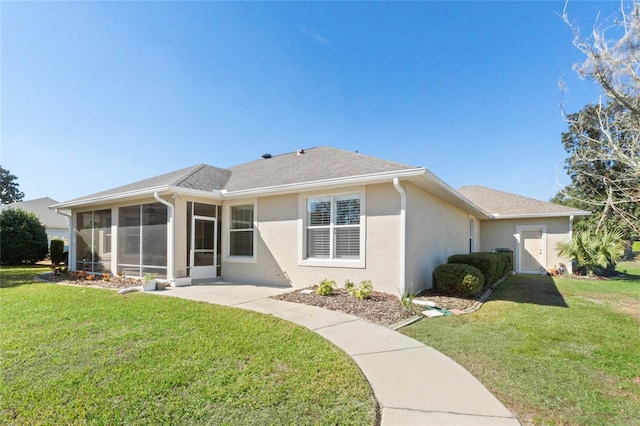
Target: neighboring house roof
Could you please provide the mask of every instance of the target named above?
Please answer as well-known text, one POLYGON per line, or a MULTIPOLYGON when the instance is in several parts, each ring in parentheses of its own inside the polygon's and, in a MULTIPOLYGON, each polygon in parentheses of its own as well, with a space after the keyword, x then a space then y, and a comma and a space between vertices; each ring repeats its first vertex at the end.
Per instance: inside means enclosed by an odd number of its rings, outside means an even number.
POLYGON ((481 186, 466 186, 458 189, 458 192, 475 204, 498 219, 503 218, 553 216, 580 216, 589 215, 590 212, 574 208, 538 200, 485 187, 481 186))
POLYGON ((59 202, 49 197, 44 197, 37 199, 24 201, 1 205, 0 210, 13 209, 20 209, 25 211, 34 213, 39 219, 42 224, 47 228, 68 228, 68 220, 66 217, 56 213, 48 208, 50 206, 59 202))

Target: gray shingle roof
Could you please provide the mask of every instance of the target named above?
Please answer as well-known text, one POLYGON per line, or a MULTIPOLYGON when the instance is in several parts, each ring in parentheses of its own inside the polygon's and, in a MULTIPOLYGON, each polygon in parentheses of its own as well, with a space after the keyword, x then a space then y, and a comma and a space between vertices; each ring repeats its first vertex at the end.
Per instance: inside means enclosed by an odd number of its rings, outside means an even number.
POLYGON ((39 219, 42 224, 47 228, 68 228, 68 219, 52 210, 48 207, 58 203, 57 201, 49 197, 44 197, 37 199, 24 201, 8 204, 1 205, 0 210, 11 209, 20 209, 25 211, 34 213, 39 219))
POLYGON ((587 215, 589 212, 569 207, 538 200, 481 186, 465 186, 457 190, 465 197, 484 210, 489 213, 497 216, 526 215, 556 215, 560 216, 577 215, 587 215))
POLYGON ((231 173, 229 170, 222 169, 202 164, 198 165, 189 167, 122 186, 103 191, 68 201, 68 203, 73 203, 86 200, 142 190, 151 188, 167 186, 174 186, 205 191, 222 190, 231 173))
POLYGON ((412 169, 417 169, 416 167, 388 161, 353 152, 327 147, 319 147, 315 148, 305 149, 303 154, 296 152, 279 155, 266 159, 260 159, 229 168, 232 173, 225 187, 228 192, 318 181, 322 180, 412 169))

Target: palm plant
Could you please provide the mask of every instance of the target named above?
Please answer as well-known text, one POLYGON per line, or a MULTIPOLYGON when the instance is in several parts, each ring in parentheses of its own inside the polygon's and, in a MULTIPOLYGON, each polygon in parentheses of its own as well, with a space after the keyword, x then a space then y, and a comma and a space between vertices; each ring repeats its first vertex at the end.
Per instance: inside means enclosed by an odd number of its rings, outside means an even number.
POLYGON ((606 270, 612 270, 612 267, 623 257, 624 245, 622 234, 618 231, 609 231, 605 229, 601 231, 594 231, 591 229, 586 229, 580 232, 576 232, 571 240, 558 243, 556 247, 560 255, 570 258, 577 264, 579 268, 584 269, 587 275, 592 276, 599 271, 606 270))

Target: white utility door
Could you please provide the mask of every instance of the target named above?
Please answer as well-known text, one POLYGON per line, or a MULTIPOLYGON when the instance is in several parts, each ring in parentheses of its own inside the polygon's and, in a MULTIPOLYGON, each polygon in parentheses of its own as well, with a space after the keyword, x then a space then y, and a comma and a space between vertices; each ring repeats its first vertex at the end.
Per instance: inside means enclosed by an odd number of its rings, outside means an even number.
POLYGON ((212 278, 216 277, 217 271, 217 266, 216 262, 217 256, 217 226, 215 218, 199 216, 193 216, 192 220, 191 233, 190 263, 191 269, 190 275, 192 279, 207 278, 212 278))
POLYGON ((520 230, 520 273, 540 273, 545 270, 544 253, 543 234, 544 234, 542 229, 520 230))

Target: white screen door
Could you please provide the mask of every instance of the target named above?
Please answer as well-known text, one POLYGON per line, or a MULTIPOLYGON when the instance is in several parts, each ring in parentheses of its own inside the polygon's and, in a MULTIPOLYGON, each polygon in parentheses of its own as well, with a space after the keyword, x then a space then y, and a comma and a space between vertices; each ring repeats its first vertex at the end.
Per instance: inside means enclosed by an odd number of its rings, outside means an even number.
POLYGON ((191 277, 195 279, 202 278, 211 278, 216 277, 217 267, 216 262, 217 254, 217 228, 216 219, 211 217, 193 216, 191 230, 191 242, 190 255, 191 277))

